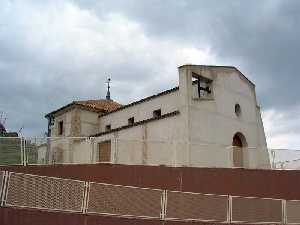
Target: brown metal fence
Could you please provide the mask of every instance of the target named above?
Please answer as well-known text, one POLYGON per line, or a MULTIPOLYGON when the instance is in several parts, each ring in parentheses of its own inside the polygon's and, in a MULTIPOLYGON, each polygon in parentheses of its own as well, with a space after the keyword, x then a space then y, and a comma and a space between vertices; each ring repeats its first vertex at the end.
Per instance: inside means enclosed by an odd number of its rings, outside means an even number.
POLYGON ((232 222, 236 222, 259 223, 283 223, 282 200, 268 199, 256 198, 236 197, 232 197, 232 222))
POLYGON ((43 209, 52 210, 56 210, 78 212, 82 212, 83 208, 84 192, 85 182, 67 179, 40 176, 17 173, 10 173, 9 178, 7 190, 7 195, 5 201, 5 205, 8 206, 22 207, 43 209))
POLYGON ((142 188, 114 185, 95 183, 90 183, 89 200, 88 202, 87 213, 94 213, 114 215, 125 216, 143 217, 154 218, 160 218, 161 214, 162 202, 163 194, 163 190, 159 190, 142 188))
POLYGON ((0 206, 2 203, 2 193, 4 193, 4 189, 3 191, 4 187, 4 178, 5 172, 4 171, 0 171, 0 206))
POLYGON ((167 196, 166 219, 179 219, 188 220, 211 221, 224 222, 229 221, 229 207, 229 196, 214 195, 210 195, 194 193, 185 193, 181 192, 167 191, 167 196))
POLYGON ((299 200, 295 201, 297 200, 293 201, 286 201, 286 222, 289 224, 300 224, 300 202, 299 200))
POLYGON ((164 220, 177 220, 190 221, 188 220, 228 223, 275 223, 300 224, 300 200, 296 201, 288 201, 277 199, 269 199, 249 197, 233 197, 226 195, 216 195, 163 190, 97 183, 33 175, 11 172, 0 172, 0 193, 4 201, 2 206, 7 207, 17 207, 41 209, 52 211, 54 210, 59 211, 78 212, 86 214, 114 215, 123 217, 152 218, 164 220))

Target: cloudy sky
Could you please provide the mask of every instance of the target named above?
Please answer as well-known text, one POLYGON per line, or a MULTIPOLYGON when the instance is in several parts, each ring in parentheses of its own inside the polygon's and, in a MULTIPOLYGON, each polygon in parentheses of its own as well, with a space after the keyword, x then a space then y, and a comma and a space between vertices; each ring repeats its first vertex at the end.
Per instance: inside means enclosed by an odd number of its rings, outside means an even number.
POLYGON ((258 97, 262 110, 269 147, 300 149, 300 91, 299 87, 300 77, 298 73, 300 45, 300 0, 254 0, 250 1, 234 0, 219 1, 183 0, 179 1, 169 0, 114 0, 70 0, 28 1, 0 0, 0 111, 4 111, 7 117, 6 126, 11 131, 19 130, 23 126, 25 135, 29 136, 36 135, 41 136, 46 130, 47 122, 44 118, 45 113, 77 99, 92 99, 105 97, 105 81, 108 75, 112 78, 112 97, 118 101, 126 103, 177 85, 177 66, 184 63, 230 65, 234 65, 256 83, 258 97))

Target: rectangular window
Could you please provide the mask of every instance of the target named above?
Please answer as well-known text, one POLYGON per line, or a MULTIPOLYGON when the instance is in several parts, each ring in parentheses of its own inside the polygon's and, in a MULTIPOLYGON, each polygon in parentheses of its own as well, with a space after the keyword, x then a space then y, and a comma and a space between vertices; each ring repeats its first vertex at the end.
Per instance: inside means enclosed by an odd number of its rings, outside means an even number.
POLYGON ((133 125, 134 123, 134 117, 132 117, 128 119, 128 125, 133 125))
POLYGON ((98 158, 99 162, 111 162, 111 141, 109 140, 110 141, 106 141, 99 143, 98 144, 98 148, 99 156, 98 158))
POLYGON ((153 117, 156 118, 161 117, 161 109, 156 109, 158 110, 154 110, 153 113, 153 117))
POLYGON ((105 130, 106 131, 110 131, 111 129, 111 125, 109 124, 110 125, 106 125, 105 130))
POLYGON ((63 131, 64 129, 63 125, 63 121, 60 121, 58 124, 58 135, 63 135, 63 131))

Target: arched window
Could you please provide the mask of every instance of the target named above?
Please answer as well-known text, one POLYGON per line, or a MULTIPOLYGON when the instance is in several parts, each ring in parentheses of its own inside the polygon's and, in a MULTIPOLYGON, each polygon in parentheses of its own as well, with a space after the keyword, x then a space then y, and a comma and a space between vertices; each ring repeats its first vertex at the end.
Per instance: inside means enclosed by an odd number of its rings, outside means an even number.
POLYGON ((233 136, 232 146, 239 147, 247 147, 247 142, 245 137, 242 133, 238 132, 233 136))

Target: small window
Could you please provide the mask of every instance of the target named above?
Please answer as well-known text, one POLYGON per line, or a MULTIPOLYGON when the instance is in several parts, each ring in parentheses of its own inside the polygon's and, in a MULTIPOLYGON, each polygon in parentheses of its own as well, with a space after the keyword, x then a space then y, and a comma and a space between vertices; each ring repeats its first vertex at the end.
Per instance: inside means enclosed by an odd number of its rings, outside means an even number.
POLYGON ((154 110, 153 113, 153 117, 156 118, 161 117, 161 109, 156 109, 158 110, 154 110))
POLYGON ((134 123, 134 117, 132 117, 128 119, 128 125, 133 125, 134 123))
POLYGON ((106 125, 105 130, 106 131, 110 131, 111 129, 111 125, 109 124, 110 125, 106 125))
POLYGON ((63 125, 63 121, 60 121, 58 124, 58 135, 63 135, 63 131, 64 129, 63 125))
POLYGON ((235 113, 237 117, 238 115, 238 118, 241 114, 241 106, 239 104, 235 104, 235 113))

